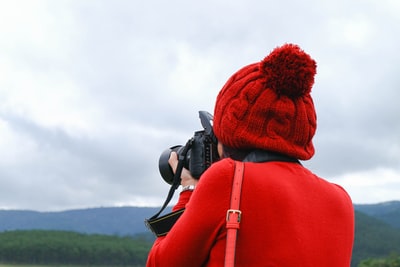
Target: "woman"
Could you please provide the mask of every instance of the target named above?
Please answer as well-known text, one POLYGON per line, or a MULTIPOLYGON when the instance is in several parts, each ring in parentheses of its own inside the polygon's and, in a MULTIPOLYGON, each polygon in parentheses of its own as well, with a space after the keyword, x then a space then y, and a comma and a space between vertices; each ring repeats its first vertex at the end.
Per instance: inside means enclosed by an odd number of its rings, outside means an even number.
MULTIPOLYGON (((246 66, 234 74, 227 82, 218 95, 215 106, 213 130, 219 142, 219 152, 222 159, 215 163, 197 180, 192 178, 188 170, 183 170, 181 184, 184 190, 173 210, 186 207, 185 211, 167 235, 157 238, 149 254, 147 266, 224 266, 226 239, 226 214, 230 206, 230 202, 234 172, 237 161, 245 161, 240 206, 242 214, 236 242, 235 266, 266 266, 339 267, 350 266, 351 255, 354 235, 354 217, 352 201, 344 189, 317 176, 303 166, 298 160, 309 160, 315 152, 312 141, 316 128, 316 116, 312 98, 310 94, 316 72, 316 62, 296 45, 286 44, 275 49, 260 62, 246 66)), ((172 153, 169 162, 174 171, 177 165, 176 153, 172 153)))

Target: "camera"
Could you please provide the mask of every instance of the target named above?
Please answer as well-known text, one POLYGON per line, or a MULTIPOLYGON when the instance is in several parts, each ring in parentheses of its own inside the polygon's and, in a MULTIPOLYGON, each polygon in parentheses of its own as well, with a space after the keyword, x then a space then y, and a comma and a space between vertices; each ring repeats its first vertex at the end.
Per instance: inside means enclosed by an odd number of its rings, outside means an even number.
POLYGON ((183 161, 183 167, 189 170, 191 174, 194 178, 199 179, 201 175, 211 164, 219 159, 217 148, 217 139, 213 132, 212 126, 213 116, 206 111, 199 111, 199 115, 203 130, 195 132, 193 137, 189 139, 185 146, 181 145, 173 146, 163 151, 159 159, 159 170, 162 177, 167 184, 173 184, 174 180, 174 174, 168 162, 171 152, 174 151, 178 154, 178 159, 183 161))

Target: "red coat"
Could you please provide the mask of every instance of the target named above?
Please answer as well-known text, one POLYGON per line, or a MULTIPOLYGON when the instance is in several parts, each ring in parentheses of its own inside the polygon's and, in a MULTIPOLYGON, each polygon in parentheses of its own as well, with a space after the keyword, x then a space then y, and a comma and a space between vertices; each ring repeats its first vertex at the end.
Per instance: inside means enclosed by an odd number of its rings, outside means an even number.
MULTIPOLYGON (((299 164, 284 162, 272 162, 258 163, 246 162, 245 165, 240 208, 242 212, 242 219, 238 233, 236 256, 236 266, 257 267, 349 267, 351 258, 354 233, 354 212, 351 199, 341 187, 321 179, 299 164)), ((156 240, 149 254, 147 266, 169 267, 223 266, 226 240, 225 220, 226 212, 229 208, 231 189, 234 171, 234 162, 230 159, 224 159, 213 164, 203 175, 193 193, 183 192, 175 209, 182 207, 190 199, 182 216, 167 235, 156 240)))

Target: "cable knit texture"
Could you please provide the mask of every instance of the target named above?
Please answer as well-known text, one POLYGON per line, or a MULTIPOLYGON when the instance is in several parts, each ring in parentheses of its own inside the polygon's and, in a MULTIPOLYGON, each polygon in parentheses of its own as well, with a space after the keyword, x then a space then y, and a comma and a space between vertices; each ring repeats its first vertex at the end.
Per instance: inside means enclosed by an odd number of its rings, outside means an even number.
POLYGON ((224 144, 233 148, 246 149, 254 148, 275 151, 303 160, 309 160, 314 154, 314 148, 312 140, 316 130, 316 115, 312 98, 310 94, 316 72, 316 62, 297 45, 286 44, 275 49, 260 62, 249 65, 241 69, 230 78, 219 93, 215 106, 214 115, 214 131, 218 139, 224 144))

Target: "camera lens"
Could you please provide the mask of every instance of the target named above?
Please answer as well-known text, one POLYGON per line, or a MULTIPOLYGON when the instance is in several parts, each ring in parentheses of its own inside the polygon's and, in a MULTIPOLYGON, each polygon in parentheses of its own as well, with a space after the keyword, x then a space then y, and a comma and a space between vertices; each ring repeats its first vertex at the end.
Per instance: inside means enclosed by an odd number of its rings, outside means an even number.
POLYGON ((178 145, 167 149, 163 151, 159 159, 159 170, 161 175, 165 182, 166 182, 171 185, 173 183, 174 175, 174 174, 168 162, 171 152, 174 151, 178 153, 178 156, 181 148, 182 148, 182 145, 178 145))

